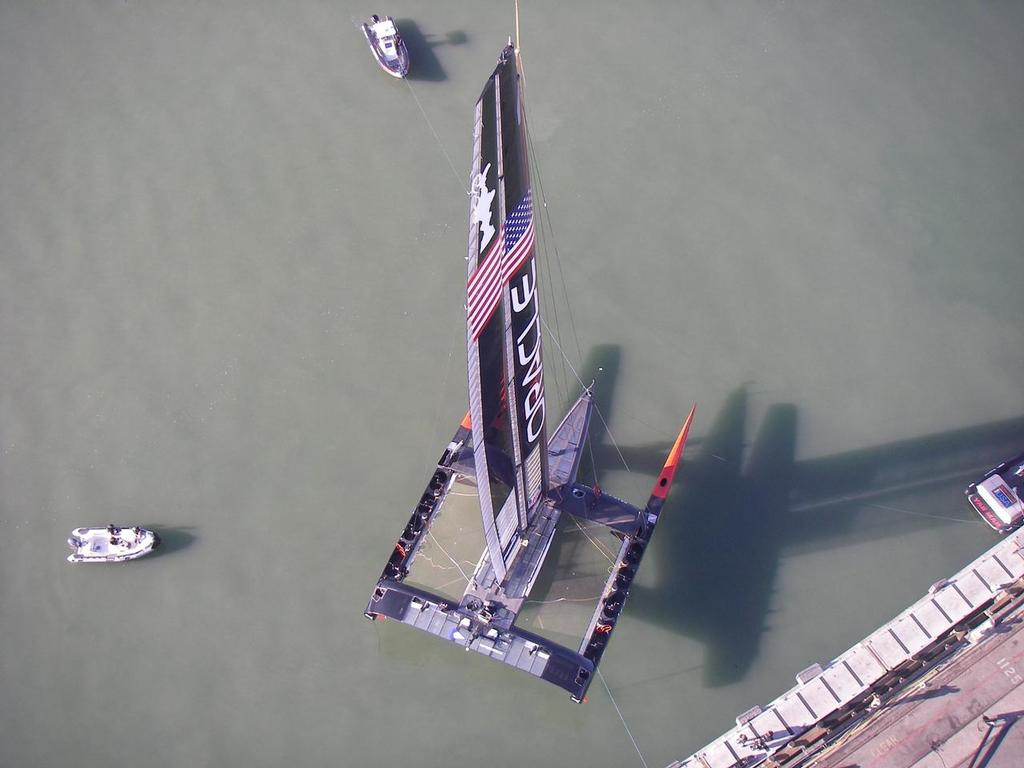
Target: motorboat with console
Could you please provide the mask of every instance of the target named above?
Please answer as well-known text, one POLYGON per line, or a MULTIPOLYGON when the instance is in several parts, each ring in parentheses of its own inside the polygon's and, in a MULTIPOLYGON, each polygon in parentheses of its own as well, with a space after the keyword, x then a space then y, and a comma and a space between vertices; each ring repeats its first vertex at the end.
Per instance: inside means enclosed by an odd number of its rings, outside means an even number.
POLYGON ((380 67, 387 73, 397 78, 403 78, 408 74, 410 62, 407 47, 398 30, 393 17, 387 15, 383 20, 377 15, 373 15, 368 23, 362 23, 361 28, 375 58, 380 67))
POLYGON ((73 552, 66 558, 70 562, 125 562, 139 558, 153 551, 161 542, 159 535, 153 531, 139 527, 124 528, 111 524, 105 527, 81 527, 74 529, 67 542, 73 552))
POLYGON ((980 480, 968 486, 964 491, 971 505, 992 528, 1002 533, 1007 533, 1019 527, 1024 520, 1024 452, 986 472, 980 480))

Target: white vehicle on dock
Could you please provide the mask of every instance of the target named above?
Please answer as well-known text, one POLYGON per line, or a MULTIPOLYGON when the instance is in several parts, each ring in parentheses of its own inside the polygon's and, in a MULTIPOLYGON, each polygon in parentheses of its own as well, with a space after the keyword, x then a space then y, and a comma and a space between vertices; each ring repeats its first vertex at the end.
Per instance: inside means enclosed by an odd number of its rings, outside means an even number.
POLYGON ((105 527, 81 527, 74 529, 67 542, 72 551, 67 560, 74 563, 83 562, 124 562, 144 556, 160 545, 160 536, 153 531, 139 527, 123 528, 111 524, 105 527))

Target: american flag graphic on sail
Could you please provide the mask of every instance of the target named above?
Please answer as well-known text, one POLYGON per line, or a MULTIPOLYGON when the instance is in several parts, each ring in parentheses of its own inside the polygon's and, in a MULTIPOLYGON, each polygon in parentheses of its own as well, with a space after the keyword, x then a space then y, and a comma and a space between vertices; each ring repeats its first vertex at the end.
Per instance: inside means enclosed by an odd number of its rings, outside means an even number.
POLYGON ((495 242, 469 279, 467 289, 467 320, 472 340, 476 340, 500 302, 503 288, 532 254, 535 234, 531 194, 529 189, 518 205, 510 212, 495 242))

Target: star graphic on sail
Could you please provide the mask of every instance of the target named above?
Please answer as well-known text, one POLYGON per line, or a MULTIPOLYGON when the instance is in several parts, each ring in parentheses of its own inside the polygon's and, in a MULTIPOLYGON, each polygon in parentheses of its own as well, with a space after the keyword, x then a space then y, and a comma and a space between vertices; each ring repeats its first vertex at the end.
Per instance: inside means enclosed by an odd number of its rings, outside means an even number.
POLYGON ((471 202, 471 223, 480 223, 480 248, 485 249, 495 232, 494 227, 491 223, 491 204, 496 192, 487 188, 486 177, 492 165, 488 164, 484 169, 473 178, 471 186, 472 195, 471 202))

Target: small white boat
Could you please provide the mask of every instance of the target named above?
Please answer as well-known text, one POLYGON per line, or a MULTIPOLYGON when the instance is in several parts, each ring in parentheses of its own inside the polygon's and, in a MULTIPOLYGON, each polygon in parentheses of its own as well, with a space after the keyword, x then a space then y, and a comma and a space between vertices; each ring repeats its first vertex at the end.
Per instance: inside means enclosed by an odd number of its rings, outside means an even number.
POLYGON ((124 562, 142 557, 160 545, 160 536, 153 531, 139 527, 123 528, 111 524, 105 527, 81 527, 74 529, 67 541, 73 552, 66 558, 70 562, 124 562))
POLYGON ((1024 454, 1020 454, 987 471, 980 480, 971 483, 964 492, 972 506, 985 521, 1002 534, 1007 534, 1024 524, 1024 467, 1024 454))
POLYGON ((992 528, 1001 533, 1009 533, 1024 524, 1024 463, 1024 452, 1004 462, 985 473, 981 479, 967 487, 965 492, 970 503, 979 514, 992 528))
POLYGON ((409 55, 406 45, 399 32, 393 18, 389 15, 382 20, 378 15, 372 15, 369 23, 363 23, 361 27, 364 34, 378 64, 387 73, 397 78, 403 78, 409 73, 409 55))

